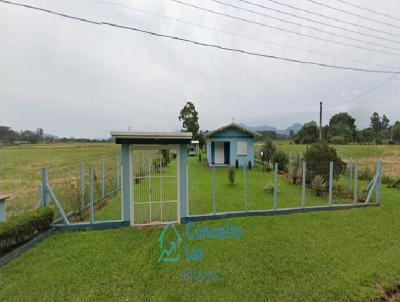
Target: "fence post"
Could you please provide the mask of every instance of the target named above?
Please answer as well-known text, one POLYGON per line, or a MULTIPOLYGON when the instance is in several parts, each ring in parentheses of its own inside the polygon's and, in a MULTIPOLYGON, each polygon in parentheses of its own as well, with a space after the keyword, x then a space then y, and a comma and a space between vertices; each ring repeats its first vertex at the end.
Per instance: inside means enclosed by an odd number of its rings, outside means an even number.
POLYGON ((39 201, 38 205, 39 207, 43 207, 44 206, 43 203, 43 190, 42 185, 39 185, 38 190, 39 188, 39 201))
POLYGON ((306 163, 307 162, 303 161, 302 182, 302 208, 306 207, 305 206, 305 201, 306 185, 306 163))
POLYGON ((377 161, 377 177, 376 192, 376 203, 381 203, 381 197, 382 179, 382 163, 381 161, 377 161))
POLYGON ((244 163, 243 167, 244 183, 244 206, 246 213, 248 210, 248 205, 247 188, 247 179, 246 170, 246 166, 244 163))
POLYGON ((292 175, 292 152, 290 152, 289 155, 289 175, 292 175))
POLYGON ((212 170, 212 209, 214 216, 216 213, 216 179, 215 172, 215 168, 213 165, 212 170))
POLYGON ((102 197, 104 200, 105 194, 105 162, 103 158, 102 163, 102 197))
POLYGON ((44 207, 48 205, 48 193, 47 188, 48 182, 48 177, 47 168, 43 168, 42 171, 42 191, 41 195, 42 199, 42 204, 41 202, 42 207, 44 207))
POLYGON ((80 204, 80 209, 83 210, 85 206, 85 188, 84 171, 84 166, 82 162, 80 165, 80 204))
POLYGON ((90 224, 93 224, 94 220, 94 206, 93 185, 93 169, 91 166, 89 169, 89 208, 90 224))
POLYGON ((354 204, 356 205, 358 202, 358 176, 359 164, 356 160, 354 170, 354 204))
POLYGON ((331 160, 330 164, 329 181, 329 207, 332 207, 333 195, 333 171, 334 165, 333 167, 333 163, 331 160))
POLYGON ((275 163, 274 172, 274 210, 277 210, 277 190, 278 192, 277 184, 278 168, 278 163, 275 163))
POLYGON ((120 163, 119 156, 117 156, 116 163, 116 188, 117 192, 119 190, 120 182, 120 163))
MULTIPOLYGON (((189 216, 190 211, 189 196, 189 172, 188 163, 186 166, 186 201, 187 205, 186 212, 186 216, 189 216)), ((161 199, 161 194, 160 197, 161 199)))
POLYGON ((349 181, 349 189, 351 192, 352 188, 352 180, 353 174, 352 176, 353 166, 353 160, 354 159, 350 158, 349 167, 349 177, 348 175, 349 181))

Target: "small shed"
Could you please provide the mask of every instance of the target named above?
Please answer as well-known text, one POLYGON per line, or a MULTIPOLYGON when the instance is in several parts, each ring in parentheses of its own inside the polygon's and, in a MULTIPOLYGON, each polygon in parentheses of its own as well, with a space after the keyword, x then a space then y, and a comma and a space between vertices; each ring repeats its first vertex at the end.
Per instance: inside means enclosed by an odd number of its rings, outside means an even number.
POLYGON ((205 136, 207 148, 207 157, 209 166, 235 166, 238 160, 238 166, 248 165, 249 161, 253 167, 254 165, 254 141, 256 136, 261 136, 260 134, 239 125, 240 124, 232 123, 227 125, 206 133, 205 136))

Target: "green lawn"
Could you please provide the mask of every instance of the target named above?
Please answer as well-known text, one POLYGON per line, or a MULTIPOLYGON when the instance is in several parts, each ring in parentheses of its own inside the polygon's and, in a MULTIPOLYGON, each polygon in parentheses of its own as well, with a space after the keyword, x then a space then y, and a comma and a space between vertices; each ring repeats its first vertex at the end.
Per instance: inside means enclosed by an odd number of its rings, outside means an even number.
MULTIPOLYGON (((400 264, 398 257, 400 249, 398 214, 400 210, 399 190, 385 188, 383 192, 383 203, 381 207, 270 217, 251 217, 199 223, 203 226, 219 226, 233 224, 243 229, 243 240, 211 241, 196 241, 195 245, 205 250, 204 260, 199 263, 187 263, 181 258, 178 263, 158 263, 159 244, 157 238, 160 233, 159 229, 148 230, 127 228, 116 230, 62 233, 49 238, 0 270, 0 301, 205 301, 269 301, 360 301, 381 295, 376 285, 392 288, 399 282, 400 264), (218 281, 183 280, 180 273, 189 271, 218 273, 218 281)), ((183 234, 185 226, 179 226, 178 230, 183 234)))

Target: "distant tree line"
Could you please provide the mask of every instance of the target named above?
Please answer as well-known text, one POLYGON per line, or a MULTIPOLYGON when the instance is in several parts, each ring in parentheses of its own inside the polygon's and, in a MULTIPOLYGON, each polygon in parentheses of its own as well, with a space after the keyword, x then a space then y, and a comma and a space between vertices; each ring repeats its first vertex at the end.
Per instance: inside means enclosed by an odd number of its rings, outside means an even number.
POLYGON ((64 137, 60 138, 56 136, 50 135, 46 135, 43 129, 38 127, 36 131, 27 130, 15 131, 11 127, 5 126, 0 126, 0 143, 5 144, 19 144, 28 143, 32 144, 43 143, 52 143, 59 142, 63 143, 74 142, 84 143, 88 142, 105 142, 110 140, 104 140, 81 138, 75 138, 69 137, 71 138, 64 137))
MULTIPOLYGON (((345 112, 334 114, 331 118, 328 125, 322 127, 322 139, 333 144, 348 144, 352 143, 367 144, 400 143, 400 122, 398 121, 391 125, 390 126, 390 121, 384 113, 381 117, 376 111, 371 115, 369 127, 361 130, 357 129, 355 124, 356 120, 352 116, 345 112)), ((298 144, 311 144, 317 142, 319 139, 319 127, 315 121, 310 121, 312 122, 305 123, 296 135, 294 135, 294 142, 298 144)))

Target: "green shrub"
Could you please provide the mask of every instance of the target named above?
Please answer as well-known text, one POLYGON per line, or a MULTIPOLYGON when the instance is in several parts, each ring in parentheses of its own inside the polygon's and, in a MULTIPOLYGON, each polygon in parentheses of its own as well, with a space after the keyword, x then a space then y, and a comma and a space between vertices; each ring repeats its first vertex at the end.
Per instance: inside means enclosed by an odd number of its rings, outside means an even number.
POLYGON ((314 191, 315 195, 319 197, 323 196, 323 193, 326 192, 327 186, 327 184, 322 176, 318 175, 317 175, 312 179, 311 186, 312 190, 314 191))
POLYGON ((0 255, 8 252, 28 241, 36 237, 40 233, 49 229, 54 217, 54 210, 47 207, 45 208, 40 208, 33 211, 12 217, 4 223, 0 224, 0 255))
POLYGON ((334 136, 329 139, 330 143, 337 145, 346 145, 348 143, 344 137, 342 136, 334 136))
POLYGON ((324 141, 318 141, 320 142, 311 145, 304 154, 304 158, 306 162, 306 179, 307 183, 311 183, 312 179, 317 175, 319 175, 323 177, 325 181, 329 180, 330 167, 330 163, 332 160, 334 168, 333 173, 334 179, 338 179, 340 175, 345 168, 347 164, 341 160, 337 154, 336 149, 331 147, 324 141))
POLYGON ((338 184, 334 186, 333 191, 338 197, 345 199, 350 199, 352 198, 352 194, 349 189, 345 186, 340 184, 338 184))
POLYGON ((272 140, 268 139, 267 139, 261 149, 262 154, 261 156, 261 160, 265 161, 268 163, 269 163, 273 160, 274 154, 275 154, 277 149, 275 145, 272 140))
POLYGON ((300 155, 296 155, 298 156, 293 160, 292 161, 291 165, 291 169, 289 172, 292 182, 292 184, 297 184, 297 180, 301 177, 302 169, 302 160, 300 157, 300 155))
POLYGON ((279 171, 288 171, 288 167, 289 159, 287 155, 287 154, 282 151, 277 151, 273 156, 273 164, 278 163, 278 167, 279 171))
POLYGON ((365 202, 367 198, 368 192, 365 187, 362 187, 360 191, 358 193, 358 202, 365 202))
POLYGON ((227 172, 228 182, 232 185, 234 184, 235 180, 235 169, 232 167, 230 167, 227 172))
POLYGON ((366 168, 360 170, 359 173, 359 179, 362 180, 366 180, 370 181, 373 177, 374 176, 374 172, 367 166, 366 168))
POLYGON ((273 193, 274 191, 274 185, 270 184, 267 184, 264 189, 265 192, 269 193, 273 193))

